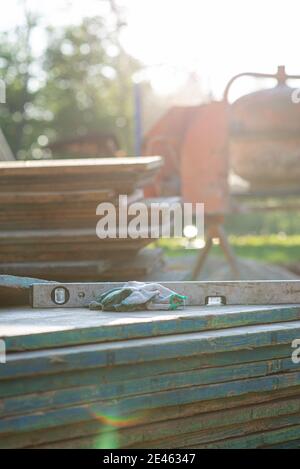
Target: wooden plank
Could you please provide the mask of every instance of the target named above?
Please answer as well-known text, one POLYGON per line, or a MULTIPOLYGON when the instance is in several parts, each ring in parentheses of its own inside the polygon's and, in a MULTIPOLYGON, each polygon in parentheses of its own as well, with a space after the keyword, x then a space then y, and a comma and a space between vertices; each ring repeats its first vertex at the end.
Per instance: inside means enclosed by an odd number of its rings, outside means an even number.
MULTIPOLYGON (((47 211, 44 206, 35 210, 32 208, 24 210, 20 204, 17 209, 9 210, 7 215, 4 210, 0 217, 0 222, 2 229, 0 233, 0 241, 1 245, 10 247, 10 250, 16 250, 20 244, 27 249, 36 249, 41 247, 35 243, 51 245, 59 243, 81 243, 98 240, 98 242, 122 242, 137 241, 129 237, 120 238, 118 233, 117 240, 115 230, 112 231, 109 238, 101 239, 97 237, 96 230, 96 225, 100 218, 96 215, 97 203, 86 204, 77 204, 75 202, 67 204, 62 203, 52 207, 47 205, 47 211), (4 223, 9 228, 7 229, 3 226, 4 223), (15 242, 19 245, 14 246, 15 242)), ((148 223, 144 228, 139 231, 139 238, 149 238, 151 234, 151 230, 156 229, 161 231, 166 227, 172 230, 173 216, 165 222, 158 214, 156 226, 154 225, 150 209, 145 199, 144 201, 147 211, 148 223)), ((118 207, 116 204, 116 220, 117 228, 119 225, 119 216, 118 207)), ((128 216, 128 224, 136 216, 132 214, 128 216)))
MULTIPOLYGON (((18 241, 14 244, 10 243, 1 245, 0 261, 0 265, 10 262, 15 262, 50 261, 60 260, 79 261, 84 260, 91 261, 107 259, 128 259, 138 251, 152 242, 153 240, 149 238, 145 239, 134 239, 129 238, 125 240, 119 239, 110 239, 100 240, 95 234, 85 238, 81 237, 76 238, 76 233, 73 231, 74 237, 72 242, 61 242, 45 243, 37 241, 38 244, 33 243, 29 245, 18 241)), ((73 238, 70 234, 70 240, 73 238)))
POLYGON ((277 431, 282 428, 286 429, 293 428, 296 435, 300 436, 300 414, 298 414, 278 416, 271 418, 264 419, 247 422, 239 425, 231 425, 227 426, 224 420, 222 425, 209 432, 201 430, 193 433, 187 433, 182 435, 150 442, 144 442, 135 446, 138 448, 167 448, 189 448, 222 449, 254 448, 258 446, 264 435, 269 435, 269 442, 271 438, 272 431, 277 431))
MULTIPOLYGON (((17 242, 24 245, 35 243, 51 244, 56 243, 87 243, 96 239, 103 243, 101 239, 96 237, 95 229, 87 228, 80 228, 76 229, 58 229, 48 230, 50 229, 15 231, 0 231, 0 243, 6 245, 13 244, 17 242)), ((110 238, 109 242, 128 244, 133 241, 138 241, 135 239, 116 239, 110 238)))
POLYGON ((274 345, 291 344, 293 340, 299 338, 300 332, 300 322, 291 322, 286 323, 241 327, 225 330, 211 331, 141 339, 135 339, 110 343, 103 343, 48 350, 8 354, 5 368, 0 366, 0 379, 15 378, 19 376, 28 376, 36 374, 44 374, 90 367, 113 366, 134 363, 140 363, 171 358, 241 350, 256 347, 266 347, 274 345))
MULTIPOLYGON (((31 275, 29 276, 39 277, 39 279, 50 280, 57 282, 62 281, 74 281, 94 279, 103 277, 104 272, 110 271, 111 264, 108 258, 96 261, 78 261, 36 262, 2 263, 0 265, 0 272, 5 272, 10 275, 14 276, 18 276, 31 275)), ((26 304, 30 304, 29 296, 26 304)))
POLYGON ((4 162, 0 162, 0 171, 1 177, 12 177, 28 175, 36 175, 41 176, 44 174, 49 174, 59 176, 63 174, 78 174, 82 176, 86 173, 94 173, 98 171, 104 173, 125 171, 132 172, 133 168, 136 171, 156 168, 161 166, 163 161, 161 157, 157 156, 149 157, 133 157, 93 158, 71 159, 39 160, 4 162))
MULTIPOLYGON (((7 192, 1 193, 1 203, 5 204, 3 210, 7 211, 7 206, 16 208, 20 206, 24 209, 27 204, 29 208, 42 208, 42 206, 47 203, 47 207, 52 204, 68 203, 89 202, 97 202, 113 200, 117 200, 115 192, 107 188, 104 189, 94 190, 68 191, 62 192, 55 191, 51 192, 41 192, 39 193, 27 191, 23 192, 7 192)), ((0 180, 1 178, 1 169, 0 171, 0 180)))
POLYGON ((49 280, 62 281, 69 281, 104 280, 108 281, 111 279, 116 280, 140 280, 144 277, 152 272, 154 268, 159 269, 162 264, 163 253, 161 249, 142 249, 141 251, 131 256, 131 258, 123 262, 117 261, 114 259, 104 259, 96 261, 84 261, 34 262, 4 263, 0 264, 0 270, 11 275, 28 275, 49 280))
MULTIPOLYGON (((176 419, 176 408, 171 421, 166 419, 149 423, 147 417, 136 419, 128 418, 123 425, 113 427, 101 419, 88 421, 77 425, 57 427, 57 428, 41 430, 37 432, 27 433, 22 432, 18 434, 0 437, 0 448, 16 448, 62 441, 67 440, 71 434, 73 439, 84 437, 89 443, 90 447, 94 446, 95 440, 99 440, 104 437, 108 441, 113 441, 117 433, 119 447, 131 446, 153 442, 157 442, 176 437, 180 440, 185 434, 203 431, 210 433, 214 432, 216 428, 223 427, 226 421, 226 427, 234 425, 241 426, 248 422, 258 421, 262 419, 284 416, 299 413, 300 405, 300 399, 298 397, 256 405, 246 406, 242 408, 225 409, 217 412, 209 412, 176 419)), ((163 411, 160 418, 163 419, 163 411)))
POLYGON ((92 174, 87 176, 85 180, 81 177, 70 176, 69 178, 65 177, 60 180, 55 175, 55 185, 53 180, 53 176, 49 176, 44 182, 39 176, 31 179, 20 178, 19 182, 15 180, 13 184, 8 180, 5 185, 2 178, 0 176, 0 202, 1 200, 1 192, 25 192, 30 186, 30 190, 38 194, 42 192, 51 192, 51 190, 57 192, 65 192, 67 186, 70 191, 80 191, 84 188, 86 190, 97 190, 103 188, 108 188, 112 190, 117 194, 130 194, 136 190, 144 187, 152 182, 157 172, 147 172, 147 174, 138 174, 134 173, 121 178, 116 175, 113 178, 104 176, 101 178, 92 174))
POLYGON ((82 405, 65 407, 58 409, 46 409, 42 412, 20 415, 0 419, 0 434, 12 433, 20 431, 34 431, 43 428, 57 427, 59 425, 73 424, 78 422, 90 420, 91 416, 102 416, 102 418, 113 415, 119 418, 125 414, 129 414, 137 412, 150 412, 154 409, 171 406, 180 406, 195 402, 219 399, 230 396, 231 397, 272 391, 289 388, 300 385, 300 372, 294 373, 285 373, 261 378, 247 379, 223 383, 204 386, 196 386, 179 389, 127 397, 120 399, 113 399, 110 401, 100 401, 82 405))
POLYGON ((170 447, 177 447, 182 444, 182 440, 185 440, 185 435, 192 434, 193 436, 201 434, 208 440, 215 438, 216 429, 221 428, 220 433, 222 437, 226 436, 226 429, 224 432, 224 427, 231 432, 233 426, 237 430, 236 434, 240 436, 243 433, 258 427, 261 422, 272 422, 272 426, 276 427, 279 425, 292 425, 299 422, 300 415, 299 413, 300 397, 286 401, 282 401, 254 406, 244 407, 236 409, 204 414, 199 416, 169 421, 150 426, 145 426, 128 435, 124 432, 127 437, 126 440, 121 442, 122 446, 134 447, 139 443, 145 447, 145 442, 152 442, 150 447, 169 447, 173 437, 174 444, 170 447), (127 438, 130 434, 131 438, 127 438))
POLYGON ((294 425, 296 426, 287 427, 272 431, 258 434, 249 435, 243 438, 235 438, 231 440, 224 440, 220 442, 215 442, 207 445, 195 446, 193 448, 210 449, 237 449, 258 448, 256 447, 272 444, 276 444, 277 442, 288 441, 295 439, 299 439, 300 435, 300 425, 294 425))
POLYGON ((74 433, 69 431, 71 426, 65 426, 43 429, 36 432, 28 433, 24 432, 17 435, 1 436, 1 441, 8 440, 12 443, 17 441, 23 446, 26 444, 35 444, 50 441, 51 437, 54 441, 59 439, 60 436, 73 434, 74 437, 113 432, 117 430, 121 437, 119 443, 128 445, 141 441, 145 441, 147 438, 156 439, 155 432, 161 429, 162 433, 170 431, 174 428, 177 422, 184 422, 195 417, 199 422, 203 421, 203 426, 210 421, 210 417, 213 419, 222 412, 225 412, 230 420, 230 412, 236 410, 239 415, 240 420, 246 413, 240 411, 241 407, 244 408, 251 406, 252 410, 256 405, 267 404, 271 409, 275 402, 291 400, 290 399, 299 399, 299 388, 292 388, 284 390, 260 394, 221 399, 213 401, 205 401, 183 406, 168 407, 161 409, 155 409, 148 413, 139 413, 126 415, 121 419, 119 425, 112 415, 112 422, 109 419, 102 418, 98 415, 96 421, 93 414, 91 419, 72 426, 74 433), (111 422, 115 423, 115 427, 111 427, 111 422), (153 434, 154 438, 149 437, 153 434), (122 426, 122 422, 126 422, 122 426))
POLYGON ((203 369, 209 369, 213 367, 227 366, 237 364, 256 362, 267 360, 278 360, 278 366, 280 366, 281 360, 285 358, 290 358, 292 348, 288 345, 282 346, 262 348, 250 350, 242 350, 237 354, 234 352, 227 352, 218 354, 204 355, 197 357, 177 358, 173 359, 132 365, 127 365, 105 368, 97 368, 78 370, 74 372, 63 372, 56 374, 32 376, 26 377, 21 380, 15 379, 4 380, 1 382, 0 393, 1 398, 26 394, 30 394, 44 390, 50 391, 56 389, 87 385, 93 385, 101 383, 112 383, 145 377, 154 378, 159 377, 165 373, 181 373, 192 370, 196 373, 203 369))
MULTIPOLYGON (((212 432, 201 432, 193 434, 185 434, 178 438, 155 441, 150 443, 146 441, 141 444, 126 447, 130 449, 136 449, 143 448, 147 449, 166 448, 188 449, 192 448, 211 449, 235 449, 256 448, 258 444, 289 438, 299 439, 300 433, 300 425, 296 425, 300 422, 300 415, 293 415, 288 417, 284 416, 272 419, 266 419, 242 425, 232 426, 214 429, 212 432), (216 438, 222 438, 222 436, 231 436, 232 438, 219 441, 212 441, 216 438), (250 433, 257 430, 255 436, 250 433), (284 428, 280 427, 286 424, 284 428)), ((78 438, 66 439, 60 442, 38 446, 51 449, 58 448, 83 448, 106 449, 112 449, 120 446, 120 441, 119 434, 116 431, 113 435, 102 434, 89 438, 78 438)))
MULTIPOLYGON (((291 342, 300 336, 299 304, 273 306, 188 306, 186 310, 174 312, 142 312, 121 314, 92 312, 85 308, 32 310, 25 308, 0 313, 2 328, 11 342, 9 347, 28 346, 31 350, 19 352, 12 348, 8 349, 7 362, 0 370, 1 385, 0 390, 0 447, 54 446, 83 446, 95 441, 98 446, 116 444, 114 428, 118 429, 118 445, 122 447, 182 447, 220 445, 226 442, 227 447, 244 447, 269 446, 299 439, 300 415, 300 364, 294 364, 291 359, 291 342), (113 427, 111 422, 125 422, 127 427, 113 427), (53 348, 44 347, 52 342, 53 348), (135 331, 136 337, 132 336, 131 330, 135 331)), ((296 292, 298 286, 294 284, 288 294, 296 292)))
POLYGON ((31 309, 30 307, 0 308, 0 337, 6 340, 7 352, 58 347, 81 344, 96 343, 148 337, 221 329, 250 325, 267 324, 300 320, 300 306, 228 306, 192 307, 188 306, 185 310, 173 311, 146 311, 126 313, 118 313, 91 311, 86 309, 55 308, 51 309, 31 309))
MULTIPOLYGON (((0 216, 0 225, 3 231, 29 230, 75 228, 83 227, 95 229, 97 223, 99 218, 96 213, 96 209, 99 203, 104 202, 112 203, 116 207, 117 215, 116 220, 118 224, 118 209, 119 201, 114 191, 111 196, 105 191, 74 191, 70 192, 55 192, 51 202, 51 193, 36 193, 34 197, 31 192, 27 198, 25 192, 20 193, 24 198, 24 202, 19 201, 13 204, 4 201, 0 216), (47 204, 47 208, 45 211, 45 204, 47 204)), ((147 201, 142 198, 141 190, 128 196, 128 204, 134 202, 143 200, 147 206, 147 201)), ((134 216, 128 216, 128 221, 134 216)))
POLYGON ((286 442, 281 443, 281 442, 274 445, 268 446, 262 446, 259 448, 264 449, 300 449, 300 439, 298 440, 290 440, 286 442))
MULTIPOLYGON (((288 281, 281 281, 242 281, 234 282, 230 281, 208 282, 193 281, 179 282, 163 282, 163 285, 173 290, 182 295, 187 296, 187 304, 192 305, 205 305, 208 297, 223 297, 227 304, 232 305, 246 305, 250 304, 255 305, 294 304, 299 304, 300 298, 300 281, 296 280, 288 281)), ((82 285, 73 283, 63 285, 68 289, 70 296, 68 303, 63 307, 80 307, 88 305, 95 297, 111 288, 122 286, 122 283, 112 282, 108 284, 107 283, 91 283, 82 285), (78 297, 79 288, 85 294, 83 298, 78 297)), ((33 307, 54 307, 51 298, 51 286, 43 285, 33 285, 33 307)))
POLYGON ((169 373, 155 377, 142 377, 138 379, 120 381, 111 383, 109 377, 107 382, 101 380, 87 386, 83 381, 76 387, 42 391, 33 394, 9 397, 2 399, 0 411, 0 416, 5 417, 11 415, 32 412, 48 408, 57 408, 69 405, 75 405, 100 400, 106 400, 128 396, 132 396, 143 394, 145 390, 149 393, 154 393, 172 389, 172 391, 182 388, 194 386, 201 386, 231 381, 272 375, 276 373, 281 373, 300 369, 299 365, 293 363, 290 357, 286 359, 254 363, 248 363, 245 365, 238 365, 205 369, 201 370, 186 371, 182 373, 169 373))

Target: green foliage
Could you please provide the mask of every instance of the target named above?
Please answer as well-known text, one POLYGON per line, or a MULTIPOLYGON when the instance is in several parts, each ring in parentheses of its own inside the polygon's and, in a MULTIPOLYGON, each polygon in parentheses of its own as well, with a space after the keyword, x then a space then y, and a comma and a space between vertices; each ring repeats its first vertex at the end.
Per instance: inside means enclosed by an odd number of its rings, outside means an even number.
POLYGON ((0 34, 0 78, 6 83, 6 104, 1 104, 0 111, 0 125, 6 137, 13 152, 18 155, 21 150, 25 148, 29 148, 31 144, 36 138, 39 133, 39 118, 33 113, 33 104, 36 98, 36 93, 31 86, 34 79, 34 66, 35 60, 30 46, 31 36, 37 24, 37 18, 29 14, 25 15, 25 22, 23 26, 18 27, 13 31, 0 34))
POLYGON ((113 26, 101 17, 85 18, 80 24, 58 28, 48 28, 48 41, 42 59, 35 57, 32 51, 32 35, 39 26, 39 19, 26 13, 24 25, 11 32, 2 34, 0 40, 0 78, 5 81, 7 90, 7 103, 0 108, 0 125, 14 153, 20 158, 41 157, 41 149, 37 140, 40 135, 45 135, 51 140, 68 138, 92 132, 106 132, 115 133, 119 139, 122 148, 130 154, 133 146, 133 136, 132 121, 133 115, 132 76, 139 68, 138 62, 129 56, 121 47, 118 38, 120 25, 113 26))
POLYGON ((108 34, 105 24, 101 18, 85 18, 80 25, 67 27, 60 30, 54 29, 49 29, 49 41, 43 65, 47 78, 46 84, 40 93, 39 99, 53 115, 51 128, 57 138, 61 138, 93 132, 116 131, 124 147, 130 152, 132 144, 131 138, 132 100, 132 83, 131 78, 138 65, 120 49, 113 33, 108 34))

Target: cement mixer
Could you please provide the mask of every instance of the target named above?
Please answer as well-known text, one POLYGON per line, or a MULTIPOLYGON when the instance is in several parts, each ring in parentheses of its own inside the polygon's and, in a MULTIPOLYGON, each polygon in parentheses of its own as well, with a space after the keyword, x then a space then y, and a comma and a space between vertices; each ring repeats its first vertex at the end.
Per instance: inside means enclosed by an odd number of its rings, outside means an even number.
POLYGON ((230 196, 229 175, 230 170, 250 184, 249 193, 266 193, 272 196, 293 191, 300 192, 300 105, 292 98, 300 94, 285 83, 289 79, 299 79, 300 75, 286 75, 284 66, 279 66, 276 74, 242 73, 232 78, 226 87, 222 101, 190 107, 175 107, 169 110, 144 137, 143 154, 164 156, 165 164, 154 185, 146 189, 146 196, 160 196, 181 195, 183 201, 193 203, 202 202, 205 208, 206 246, 196 263, 192 277, 196 279, 214 239, 218 238, 237 278, 238 276, 237 264, 223 228, 225 216, 233 210, 230 196), (276 78, 277 84, 273 89, 265 89, 243 96, 231 104, 228 100, 229 91, 236 80, 245 76, 260 78, 276 78))
POLYGON ((231 165, 235 173, 250 183, 253 189, 299 188, 300 176, 300 108, 299 101, 294 99, 297 95, 297 90, 288 86, 286 82, 290 78, 299 79, 300 75, 286 75, 284 67, 280 66, 276 75, 269 74, 245 73, 238 75, 231 80, 225 91, 224 100, 228 102, 228 93, 234 81, 243 76, 251 76, 259 78, 277 78, 277 84, 274 88, 261 90, 241 97, 229 107, 229 153, 231 165))
POLYGON ((249 183, 252 190, 261 189, 269 190, 299 188, 300 176, 300 105, 293 100, 296 90, 286 84, 287 79, 300 79, 300 75, 286 75, 284 66, 279 66, 276 74, 242 73, 232 78, 226 87, 223 101, 189 107, 175 107, 169 110, 152 128, 145 136, 143 150, 146 155, 160 154, 165 157, 166 164, 155 186, 148 190, 150 194, 181 194, 186 201, 204 202, 208 213, 226 213, 228 209, 228 175, 230 170, 249 183), (245 76, 251 76, 257 78, 276 78, 277 84, 274 88, 261 90, 244 96, 229 104, 228 97, 231 87, 236 80, 245 76))

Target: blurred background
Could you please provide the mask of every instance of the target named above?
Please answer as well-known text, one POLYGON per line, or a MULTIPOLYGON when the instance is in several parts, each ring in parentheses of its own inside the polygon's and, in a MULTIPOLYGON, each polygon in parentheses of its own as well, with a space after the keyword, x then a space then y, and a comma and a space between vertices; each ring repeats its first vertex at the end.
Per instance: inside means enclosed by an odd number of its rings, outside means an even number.
MULTIPOLYGON (((222 216, 221 222, 234 253, 242 259, 262 261, 274 266, 271 278, 300 274, 300 145, 300 105, 291 102, 289 88, 276 90, 277 82, 283 86, 282 76, 276 74, 278 65, 285 65, 285 74, 300 75, 298 40, 300 4, 295 0, 276 1, 238 0, 54 0, 11 0, 5 3, 0 19, 0 78, 6 83, 6 103, 0 105, 0 127, 4 159, 14 158, 19 160, 85 156, 130 156, 144 154, 163 154, 167 163, 165 173, 156 187, 149 188, 149 195, 183 195, 186 200, 207 197, 208 216, 222 216), (205 163, 199 166, 198 179, 191 181, 191 175, 182 162, 190 148, 189 168, 193 167, 198 155, 204 162, 209 160, 201 135, 206 135, 206 127, 201 127, 201 120, 219 122, 219 130, 210 132, 211 142, 217 141, 220 148, 226 145, 228 161, 215 159, 208 170, 205 163), (223 103, 225 87, 233 76, 243 72, 266 73, 275 77, 243 76, 230 89, 225 110, 212 110, 211 104, 223 103), (226 181, 226 187, 217 200, 205 191, 190 193, 186 187, 223 187, 226 181), (254 102, 236 100, 258 90, 270 90, 271 94, 254 95, 254 102), (265 159, 258 163, 262 150, 248 141, 251 132, 252 142, 261 141, 265 159), (253 124, 262 113, 267 121, 257 128, 253 124), (222 121, 228 109, 233 109, 224 131, 222 121), (182 129, 182 140, 178 143, 178 128, 182 129), (237 152, 241 150, 243 144, 243 162, 237 152)), ((159 243, 170 258, 194 256, 192 241, 188 244, 179 240, 163 240, 159 243)), ((218 236, 212 235, 213 259, 223 255, 218 236)), ((251 277, 260 278, 261 265, 246 264, 251 277)), ((300 87, 300 80, 292 79, 288 85, 300 87)))

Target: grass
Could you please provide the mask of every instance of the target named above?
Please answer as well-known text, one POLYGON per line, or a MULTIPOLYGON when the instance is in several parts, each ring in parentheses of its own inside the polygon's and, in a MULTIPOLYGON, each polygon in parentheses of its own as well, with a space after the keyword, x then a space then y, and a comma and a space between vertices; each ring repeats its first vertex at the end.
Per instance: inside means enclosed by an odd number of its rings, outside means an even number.
POLYGON ((229 240, 233 247, 236 254, 242 257, 255 259, 278 264, 291 264, 299 262, 300 264, 300 235, 294 235, 289 236, 279 235, 262 235, 258 236, 250 235, 244 236, 230 236, 229 240))
MULTIPOLYGON (((240 236, 234 235, 229 236, 230 243, 235 253, 242 258, 248 258, 278 264, 286 265, 300 263, 300 235, 286 235, 280 234, 276 235, 244 235, 240 236)), ((157 244, 164 249, 165 255, 172 257, 187 255, 195 255, 195 249, 187 249, 184 245, 184 239, 161 239, 157 244)), ((212 249, 212 253, 216 255, 222 255, 220 247, 216 245, 212 249)))

